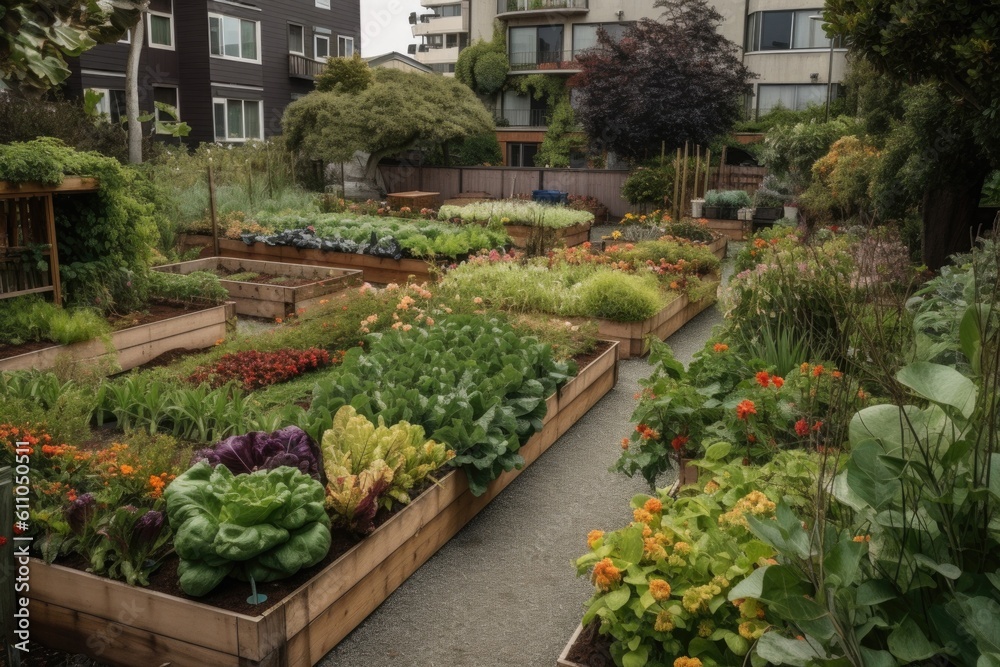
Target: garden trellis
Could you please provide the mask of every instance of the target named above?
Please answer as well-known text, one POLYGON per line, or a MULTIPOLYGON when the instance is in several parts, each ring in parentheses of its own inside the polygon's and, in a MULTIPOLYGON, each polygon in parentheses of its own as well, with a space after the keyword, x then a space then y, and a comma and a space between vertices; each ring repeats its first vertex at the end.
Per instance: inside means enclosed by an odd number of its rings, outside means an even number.
POLYGON ((94 192, 98 190, 98 181, 92 178, 67 177, 58 185, 0 182, 0 299, 52 291, 54 301, 57 305, 61 303, 58 250, 55 228, 54 197, 73 193, 94 192))

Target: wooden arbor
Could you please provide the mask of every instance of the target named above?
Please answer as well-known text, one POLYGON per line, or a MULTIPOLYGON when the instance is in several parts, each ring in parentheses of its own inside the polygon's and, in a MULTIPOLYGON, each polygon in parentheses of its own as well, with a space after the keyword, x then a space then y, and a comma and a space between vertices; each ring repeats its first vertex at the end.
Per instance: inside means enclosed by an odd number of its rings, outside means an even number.
POLYGON ((0 181, 0 299, 52 291, 55 304, 61 305, 61 293, 53 198, 57 195, 98 191, 98 181, 92 178, 66 177, 61 184, 15 183, 0 181), (47 258, 48 271, 39 268, 32 250, 47 258))

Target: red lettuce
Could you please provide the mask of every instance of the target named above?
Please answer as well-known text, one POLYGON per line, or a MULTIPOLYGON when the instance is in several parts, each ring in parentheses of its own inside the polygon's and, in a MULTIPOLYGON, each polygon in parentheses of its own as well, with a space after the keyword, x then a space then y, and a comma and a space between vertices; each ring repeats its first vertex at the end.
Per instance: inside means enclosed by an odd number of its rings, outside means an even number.
POLYGON ((260 470, 269 470, 284 466, 295 468, 325 485, 326 481, 321 462, 321 454, 317 443, 301 429, 294 425, 269 433, 260 431, 227 438, 210 447, 196 452, 193 463, 207 461, 213 468, 222 464, 235 475, 251 473, 260 470))

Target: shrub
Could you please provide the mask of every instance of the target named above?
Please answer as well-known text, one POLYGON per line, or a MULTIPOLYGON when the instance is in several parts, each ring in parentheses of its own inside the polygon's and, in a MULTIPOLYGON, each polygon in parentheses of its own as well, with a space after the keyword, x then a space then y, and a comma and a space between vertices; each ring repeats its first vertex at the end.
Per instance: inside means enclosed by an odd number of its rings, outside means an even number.
POLYGON ((631 275, 612 272, 598 274, 583 282, 580 287, 580 303, 583 310, 593 316, 623 322, 642 321, 656 314, 662 307, 663 300, 656 278, 650 275, 631 275))
POLYGON ((500 90, 506 79, 510 66, 506 53, 492 51, 483 54, 476 60, 473 66, 473 71, 476 92, 483 95, 491 95, 500 90))
POLYGON ((641 167, 629 174, 622 187, 621 196, 632 205, 644 205, 655 204, 661 207, 672 195, 672 170, 647 168, 641 167))
POLYGON ((509 200, 500 200, 470 204, 463 206, 443 206, 439 211, 438 216, 440 220, 460 219, 464 222, 479 222, 497 226, 507 224, 559 229, 594 221, 594 215, 588 211, 542 204, 531 201, 509 200))
POLYGON ((847 117, 839 117, 826 122, 819 122, 815 120, 789 125, 778 125, 769 132, 760 156, 762 163, 778 176, 788 176, 797 188, 803 189, 810 183, 812 165, 829 151, 832 144, 842 136, 853 134, 856 128, 856 121, 847 117))

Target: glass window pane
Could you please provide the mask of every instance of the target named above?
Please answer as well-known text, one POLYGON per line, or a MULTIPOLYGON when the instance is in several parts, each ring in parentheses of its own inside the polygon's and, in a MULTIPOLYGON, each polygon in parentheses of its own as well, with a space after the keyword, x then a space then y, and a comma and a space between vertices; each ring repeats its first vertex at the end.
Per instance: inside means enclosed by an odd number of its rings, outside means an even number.
POLYGON ((329 39, 325 37, 318 37, 317 35, 315 42, 315 59, 324 59, 328 58, 330 54, 329 43, 329 39))
POLYGON ((793 12, 766 12, 762 14, 763 23, 761 33, 760 50, 785 50, 790 48, 791 33, 793 18, 793 12))
POLYGON ((788 109, 796 109, 795 85, 765 85, 763 84, 758 87, 758 114, 763 115, 778 106, 788 109))
POLYGON ((110 119, 115 124, 119 123, 122 119, 127 117, 126 104, 126 95, 124 90, 110 90, 108 98, 109 102, 110 119))
POLYGON ((245 113, 245 138, 250 139, 261 139, 261 103, 254 101, 247 101, 244 103, 245 113))
POLYGON ((303 35, 304 29, 302 26, 294 25, 289 25, 289 52, 302 53, 304 52, 304 44, 303 35))
MULTIPOLYGON (((165 87, 153 87, 153 97, 154 103, 158 103, 164 104, 174 108, 176 111, 177 105, 177 89, 165 87)), ((161 113, 160 109, 156 108, 154 104, 154 114, 157 121, 169 121, 175 120, 165 113, 161 113)))
POLYGON ((535 64, 536 38, 536 29, 532 27, 528 28, 510 28, 510 61, 513 66, 531 64, 535 64))
POLYGON ((592 47, 597 46, 597 30, 598 26, 594 25, 575 25, 573 28, 573 45, 574 55, 592 47))
POLYGON ((227 100, 227 110, 228 138, 233 139, 244 138, 243 113, 243 100, 227 100))
POLYGON ((224 55, 237 58, 240 57, 240 20, 229 17, 223 17, 222 23, 223 31, 222 31, 224 55))
MULTIPOLYGON (((343 37, 338 37, 338 54, 342 57, 352 57, 354 52, 353 45, 353 38, 343 37)), ((451 47, 457 46, 457 36, 453 35, 447 35, 447 39, 449 40, 448 46, 451 47)))
POLYGON ((214 103, 214 114, 215 136, 216 140, 225 140, 227 137, 225 125, 226 125, 226 113, 225 104, 220 102, 214 103))
POLYGON ((563 34, 563 26, 546 26, 537 29, 537 38, 538 62, 557 62, 562 60, 563 34))
POLYGON ((745 47, 746 51, 754 51, 758 50, 759 44, 758 36, 759 21, 760 13, 755 12, 750 15, 747 24, 747 32, 745 42, 745 47))
POLYGON ((257 53, 256 22, 243 20, 245 21, 241 21, 241 28, 242 58, 253 60, 257 60, 257 53))
POLYGON ((165 46, 172 46, 171 33, 171 19, 167 17, 149 14, 150 38, 150 44, 165 46))
POLYGON ((814 10, 796 11, 795 16, 795 21, 792 48, 829 48, 829 41, 822 28, 824 22, 820 20, 813 20, 811 16, 819 16, 822 10, 814 10))
POLYGON ((214 17, 210 17, 210 52, 214 55, 222 55, 220 18, 214 17))
POLYGON ((803 110, 811 106, 821 106, 826 104, 827 85, 801 85, 797 87, 797 97, 795 107, 796 110, 803 110))
POLYGON ((611 39, 616 42, 620 42, 629 27, 627 25, 611 23, 613 24, 605 24, 601 26, 608 34, 611 39))

